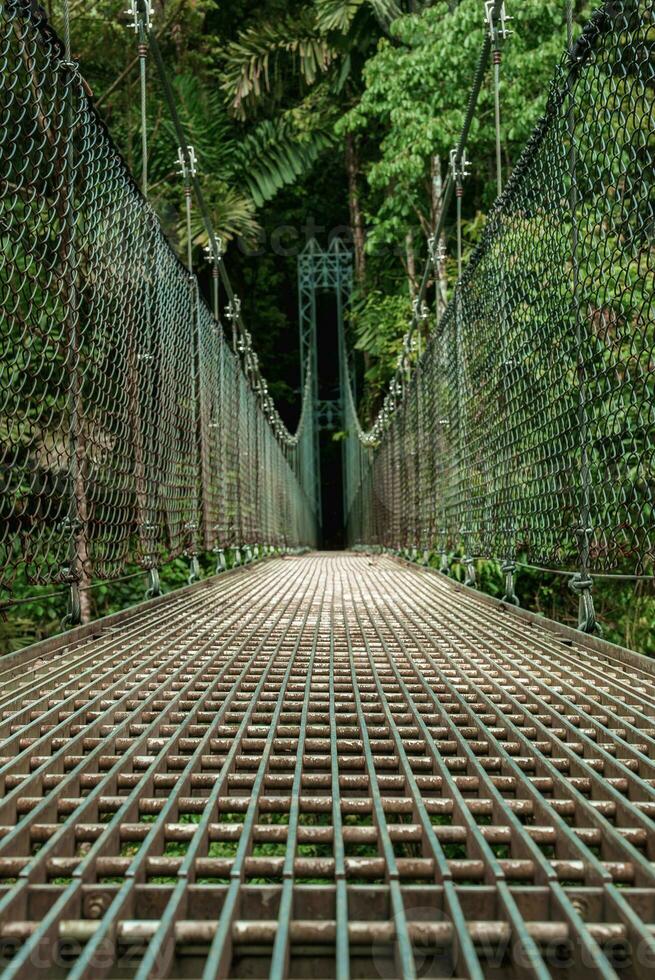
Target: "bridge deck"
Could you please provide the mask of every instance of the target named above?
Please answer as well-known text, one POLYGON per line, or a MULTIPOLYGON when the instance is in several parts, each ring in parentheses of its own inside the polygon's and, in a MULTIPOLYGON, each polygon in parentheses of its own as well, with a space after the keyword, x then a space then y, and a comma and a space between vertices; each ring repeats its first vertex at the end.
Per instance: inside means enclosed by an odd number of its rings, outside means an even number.
POLYGON ((505 609, 430 572, 387 558, 325 554, 267 561, 220 577, 6 659, 1 666, 0 907, 5 976, 342 976, 572 976, 653 976, 655 765, 655 675, 650 661, 505 609))

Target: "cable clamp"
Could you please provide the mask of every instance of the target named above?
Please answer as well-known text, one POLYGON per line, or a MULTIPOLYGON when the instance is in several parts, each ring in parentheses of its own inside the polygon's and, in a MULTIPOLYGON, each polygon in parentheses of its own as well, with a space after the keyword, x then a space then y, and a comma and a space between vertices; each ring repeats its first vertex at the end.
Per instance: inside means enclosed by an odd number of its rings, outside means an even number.
POLYGON ((208 258, 210 260, 217 264, 222 261, 224 240, 219 236, 213 235, 204 247, 204 251, 208 258))
POLYGON ((514 32, 507 27, 508 22, 514 19, 506 14, 505 2, 503 2, 497 14, 495 14, 494 9, 496 5, 496 0, 486 0, 485 5, 485 20, 487 25, 488 35, 493 42, 503 41, 508 39, 514 32))
POLYGON ((153 565, 148 570, 148 580, 145 595, 146 599, 150 599, 162 595, 161 585, 158 568, 153 565))
POLYGON ((458 159, 458 148, 453 148, 450 152, 449 158, 450 160, 450 169, 456 183, 459 184, 467 177, 471 175, 470 167, 472 163, 466 157, 463 151, 460 159, 458 159))
POLYGON ((569 581, 569 587, 579 598, 578 629, 583 633, 602 635, 602 630, 596 618, 592 592, 593 586, 593 580, 588 573, 576 572, 569 581))
POLYGON ((61 621, 61 625, 64 629, 80 625, 82 621, 81 612, 81 601, 79 585, 78 581, 72 580, 70 584, 67 612, 61 621))
POLYGON ((514 578, 516 569, 516 563, 510 560, 501 563, 501 571, 505 577, 505 589, 501 601, 511 604, 518 607, 520 603, 515 591, 515 582, 514 578))
POLYGON ((154 9, 151 0, 129 0, 129 6, 124 12, 132 19, 128 23, 128 28, 134 29, 135 33, 138 33, 142 23, 146 30, 150 29, 151 22, 154 17, 154 9))
POLYGON ((64 71, 69 73, 72 77, 76 77, 84 82, 81 75, 79 63, 75 61, 62 60, 58 63, 58 67, 64 71))
POLYGON ((417 296, 413 301, 412 311, 413 309, 413 318, 417 323, 429 319, 429 310, 424 300, 419 303, 419 299, 417 296))
MULTIPOLYGON (((241 313, 241 300, 236 294, 229 302, 226 308, 226 318, 230 321, 238 321, 241 313)), ((242 353, 246 348, 242 339, 239 339, 239 349, 242 353)))
POLYGON ((445 259, 447 254, 445 246, 442 241, 436 239, 436 235, 431 235, 428 239, 428 250, 430 259, 434 266, 440 265, 445 259))
POLYGON ((471 588, 475 588, 477 583, 475 563, 475 559, 467 555, 463 560, 466 570, 464 585, 471 588))
POLYGON ((188 584, 191 585, 201 577, 201 571, 197 555, 190 555, 189 574, 187 580, 188 584))
POLYGON ((178 156, 179 174, 185 178, 191 177, 195 177, 197 173, 197 161, 194 146, 189 144, 186 148, 178 147, 178 156))

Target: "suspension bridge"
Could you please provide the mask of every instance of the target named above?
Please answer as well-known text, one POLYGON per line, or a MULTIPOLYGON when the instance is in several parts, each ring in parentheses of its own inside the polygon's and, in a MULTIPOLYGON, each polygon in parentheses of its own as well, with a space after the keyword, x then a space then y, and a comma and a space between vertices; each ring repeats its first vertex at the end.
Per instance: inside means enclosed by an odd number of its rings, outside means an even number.
POLYGON ((0 581, 4 611, 37 585, 67 597, 66 631, 0 659, 0 952, 4 977, 510 977, 652 977, 655 963, 655 663, 602 639, 593 599, 594 579, 653 579, 655 478, 654 24, 651 4, 635 0, 604 3, 564 53, 540 121, 504 188, 498 154, 498 197, 471 261, 462 258, 461 207, 469 165, 465 152, 481 88, 492 83, 499 148, 501 54, 509 30, 502 2, 480 4, 487 26, 407 333, 383 406, 370 429, 360 422, 345 327, 351 288, 350 254, 344 242, 310 242, 298 261, 302 408, 296 432, 288 431, 273 403, 229 276, 145 1, 132 4, 144 100, 146 71, 154 70, 177 138, 189 244, 185 263, 174 253, 148 200, 147 131, 142 132, 143 179, 138 187, 93 105, 65 29, 61 39, 34 2, 7 0, 0 7, 2 51, 0 204, 3 361, 0 377, 0 581), (343 489, 348 552, 321 552, 320 433, 343 432, 343 489), (567 576, 580 602, 577 630, 520 608, 514 574, 521 563, 567 576), (339 386, 330 398, 321 397, 316 305, 325 288, 336 296, 339 386), (84 621, 92 589, 138 574, 147 578, 145 602, 94 622, 84 621), (458 280, 445 309, 427 297, 444 270, 444 228, 455 202, 458 280), (495 559, 506 583, 502 601, 476 589, 477 561, 495 559), (204 226, 211 290, 205 299, 192 245, 192 208, 204 226), (188 560, 189 586, 163 594, 159 571, 180 557, 188 560), (464 584, 447 575, 455 561, 465 566, 464 584), (216 574, 200 573, 209 554, 216 574))

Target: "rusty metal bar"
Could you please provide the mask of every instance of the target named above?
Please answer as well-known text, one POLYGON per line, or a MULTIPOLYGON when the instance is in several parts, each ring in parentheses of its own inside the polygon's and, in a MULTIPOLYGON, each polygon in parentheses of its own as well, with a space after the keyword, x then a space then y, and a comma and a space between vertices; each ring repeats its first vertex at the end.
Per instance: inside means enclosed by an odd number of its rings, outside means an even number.
POLYGON ((395 977, 638 977, 652 976, 655 955, 655 665, 644 658, 473 594, 432 571, 383 556, 316 554, 251 565, 135 610, 14 655, 0 665, 0 939, 4 977, 395 977))

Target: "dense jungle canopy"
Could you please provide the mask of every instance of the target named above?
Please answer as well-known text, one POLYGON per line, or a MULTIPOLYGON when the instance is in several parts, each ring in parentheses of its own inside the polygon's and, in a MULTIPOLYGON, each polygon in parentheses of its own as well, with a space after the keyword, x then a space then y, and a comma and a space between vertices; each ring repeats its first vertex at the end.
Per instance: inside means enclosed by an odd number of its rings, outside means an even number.
MULTIPOLYGON (((174 83, 180 113, 196 151, 199 172, 216 230, 227 243, 227 261, 273 392, 292 423, 297 409, 298 369, 295 285, 297 251, 314 232, 320 240, 335 232, 348 233, 353 241, 357 285, 350 328, 352 344, 365 355, 367 412, 372 413, 395 360, 406 325, 449 156, 462 123, 485 25, 480 0, 153 0, 153 23, 174 83)), ((122 0, 73 0, 71 7, 72 53, 93 93, 93 99, 137 178, 141 167, 137 44, 122 0)), ((545 104, 550 78, 566 43, 565 6, 560 0, 526 0, 512 9, 514 34, 504 50, 502 74, 503 156, 508 175, 545 104)), ((150 197, 170 236, 184 248, 183 187, 177 172, 177 142, 151 71, 149 107, 150 197)), ((493 100, 490 86, 485 86, 467 150, 473 164, 465 195, 465 248, 470 250, 478 240, 495 193, 493 100)), ((196 215, 193 246, 200 262, 204 243, 200 215, 196 215)), ((51 22, 61 26, 62 3, 52 0, 46 5, 51 22)), ((576 20, 583 24, 592 5, 575 3, 576 20)), ((445 282, 453 282, 453 259, 445 262, 445 282)))
MULTIPOLYGON (((355 288, 347 329, 349 345, 358 352, 362 421, 371 422, 395 366, 409 319, 453 146, 461 129, 485 27, 483 2, 476 0, 153 0, 153 24, 174 89, 179 113, 196 155, 199 176, 215 228, 225 244, 225 260, 272 394, 287 424, 295 427, 300 405, 296 279, 298 252, 312 235, 325 245, 333 233, 349 238, 354 252, 355 288)), ((137 41, 124 0, 70 0, 72 59, 79 64, 89 95, 138 181, 142 165, 137 41)), ((514 35, 504 44, 501 77, 502 156, 506 180, 545 106, 553 72, 565 49, 567 32, 564 0, 508 1, 514 35)), ((149 199, 179 254, 187 248, 183 183, 179 174, 176 137, 153 69, 148 72, 149 199)), ((493 89, 487 80, 483 86, 466 151, 471 164, 463 201, 464 262, 479 241, 496 191, 493 89)), ((652 592, 642 583, 621 587, 598 584, 599 615, 611 638, 651 653, 652 592)), ((563 579, 526 572, 521 573, 525 605, 573 621, 576 601, 563 579)), ((45 600, 32 605, 0 635, 0 645, 14 648, 34 637, 35 622, 51 633, 58 629, 59 608, 45 600)), ((455 284, 454 211, 446 219, 441 286, 430 285, 432 301, 443 309, 455 284)), ((95 616, 139 598, 142 585, 105 583, 93 594, 95 616)), ((204 253, 206 240, 200 215, 193 213, 192 250, 201 285, 209 293, 210 271, 204 253)), ((61 33, 64 12, 62 0, 41 0, 49 21, 61 33)), ((573 2, 576 33, 589 17, 593 3, 573 2)), ((497 592, 497 569, 482 565, 482 586, 497 592)), ((177 580, 184 581, 187 572, 181 561, 177 580)))

